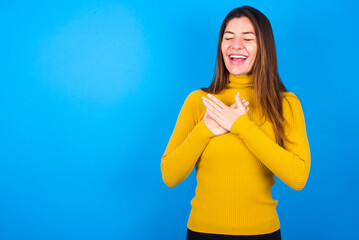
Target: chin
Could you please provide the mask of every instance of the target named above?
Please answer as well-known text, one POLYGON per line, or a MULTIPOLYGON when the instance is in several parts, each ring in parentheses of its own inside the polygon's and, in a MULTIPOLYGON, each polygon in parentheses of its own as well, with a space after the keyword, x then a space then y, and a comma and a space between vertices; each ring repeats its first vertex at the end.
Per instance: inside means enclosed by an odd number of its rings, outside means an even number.
POLYGON ((252 70, 254 69, 248 70, 250 68, 243 66, 234 66, 230 64, 229 63, 229 67, 226 66, 227 69, 229 73, 233 74, 234 75, 248 75, 252 74, 252 70))
POLYGON ((241 70, 243 71, 239 70, 229 70, 230 73, 234 75, 248 75, 249 73, 250 72, 246 71, 241 70))

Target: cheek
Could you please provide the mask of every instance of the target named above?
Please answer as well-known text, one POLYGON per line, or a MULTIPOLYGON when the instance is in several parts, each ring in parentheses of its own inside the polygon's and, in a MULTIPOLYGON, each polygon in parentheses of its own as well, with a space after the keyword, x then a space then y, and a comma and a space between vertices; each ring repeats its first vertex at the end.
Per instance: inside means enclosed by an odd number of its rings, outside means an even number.
POLYGON ((255 55, 257 51, 257 47, 253 45, 252 46, 248 46, 247 48, 251 55, 255 55))
POLYGON ((227 65, 227 61, 228 61, 226 57, 226 55, 224 51, 222 51, 222 58, 225 64, 227 65))
POLYGON ((222 44, 221 47, 221 49, 223 57, 225 56, 225 52, 226 53, 224 44, 222 44))
POLYGON ((222 43, 221 47, 222 55, 224 59, 225 62, 227 60, 226 55, 227 57, 228 44, 222 43))

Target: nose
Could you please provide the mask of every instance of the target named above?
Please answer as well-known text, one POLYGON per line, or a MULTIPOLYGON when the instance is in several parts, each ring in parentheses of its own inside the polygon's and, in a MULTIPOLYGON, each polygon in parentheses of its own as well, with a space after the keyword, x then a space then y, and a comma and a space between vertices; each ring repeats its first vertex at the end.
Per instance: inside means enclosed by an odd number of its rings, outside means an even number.
POLYGON ((243 49, 244 47, 243 43, 241 39, 234 39, 234 41, 233 41, 231 46, 233 50, 234 49, 243 49))

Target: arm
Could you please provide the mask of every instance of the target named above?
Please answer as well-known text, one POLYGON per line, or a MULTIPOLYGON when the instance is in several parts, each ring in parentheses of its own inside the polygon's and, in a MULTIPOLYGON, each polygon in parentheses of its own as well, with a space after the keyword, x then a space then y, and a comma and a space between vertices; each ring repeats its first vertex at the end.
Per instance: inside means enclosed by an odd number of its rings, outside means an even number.
POLYGON ((299 100, 292 92, 286 96, 284 96, 288 101, 288 102, 283 98, 283 116, 285 120, 284 131, 289 140, 293 142, 293 144, 286 142, 283 143, 284 149, 266 135, 254 122, 250 120, 247 114, 242 115, 235 121, 230 130, 232 133, 236 134, 240 137, 251 152, 271 171, 281 180, 295 190, 300 191, 305 185, 309 174, 311 161, 310 156, 310 150, 306 132, 304 114, 299 100))
POLYGON ((187 97, 178 116, 176 124, 164 154, 161 159, 161 169, 163 181, 170 187, 173 187, 185 179, 191 172, 197 161, 210 140, 214 135, 207 127, 201 119, 199 122, 195 115, 198 114, 198 100, 193 91, 187 97))

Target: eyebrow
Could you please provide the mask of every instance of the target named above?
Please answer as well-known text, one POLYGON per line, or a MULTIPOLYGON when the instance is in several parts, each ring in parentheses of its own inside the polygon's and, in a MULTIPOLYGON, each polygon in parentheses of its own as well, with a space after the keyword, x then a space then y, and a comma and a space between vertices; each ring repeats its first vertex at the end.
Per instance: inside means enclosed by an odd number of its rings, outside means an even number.
MULTIPOLYGON (((255 36, 255 33, 253 32, 242 32, 242 34, 254 34, 255 36)), ((229 31, 225 31, 224 34, 227 33, 234 34, 234 32, 229 31)))

